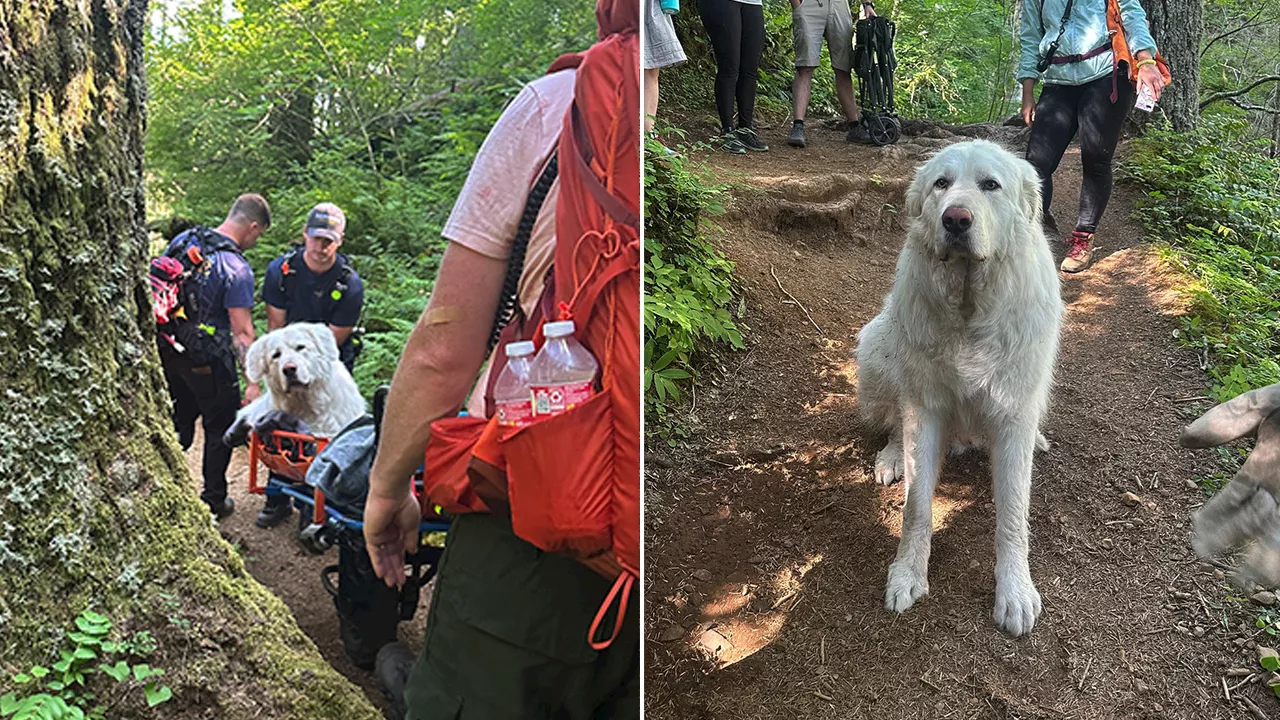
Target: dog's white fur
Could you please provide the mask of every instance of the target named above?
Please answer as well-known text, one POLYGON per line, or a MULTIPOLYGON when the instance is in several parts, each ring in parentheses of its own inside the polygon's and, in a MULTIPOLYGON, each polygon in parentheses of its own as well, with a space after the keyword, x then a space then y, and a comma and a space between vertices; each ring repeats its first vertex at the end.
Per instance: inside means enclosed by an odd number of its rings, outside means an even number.
POLYGON ((331 437, 366 412, 365 402, 349 372, 339 359, 338 347, 332 332, 326 325, 315 323, 295 323, 263 335, 251 345, 245 356, 245 374, 250 383, 265 379, 267 388, 259 398, 239 411, 230 431, 246 431, 269 411, 275 409, 294 415, 309 425, 311 433, 319 437, 331 437), (293 381, 285 372, 293 368, 293 381))
POLYGON ((880 313, 858 333, 858 400, 865 419, 891 433, 890 441, 877 457, 875 475, 882 484, 905 476, 907 491, 899 549, 888 573, 885 604, 890 611, 903 612, 929 591, 927 575, 932 533, 932 501, 946 442, 988 445, 991 451, 996 515, 996 590, 993 617, 998 627, 1014 635, 1029 633, 1041 611, 1041 598, 1031 578, 1028 561, 1028 516, 1033 455, 1037 445, 1048 448, 1038 431, 1047 411, 1063 310, 1058 277, 1042 225, 1040 182, 1033 167, 992 142, 974 141, 948 146, 919 167, 907 192, 906 211, 911 223, 897 264, 894 284, 880 313), (960 238, 944 229, 943 213, 953 206, 971 211, 973 225, 960 238))

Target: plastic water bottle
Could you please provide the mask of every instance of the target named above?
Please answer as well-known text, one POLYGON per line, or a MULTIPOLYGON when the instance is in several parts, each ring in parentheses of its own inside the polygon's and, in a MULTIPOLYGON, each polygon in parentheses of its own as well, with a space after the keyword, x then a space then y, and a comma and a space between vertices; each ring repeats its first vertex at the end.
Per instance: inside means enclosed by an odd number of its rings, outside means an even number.
POLYGON ((593 380, 598 369, 598 363, 588 350, 574 338, 575 325, 572 320, 544 324, 543 330, 546 342, 531 364, 529 372, 529 386, 533 403, 533 412, 536 417, 556 415, 573 408, 591 397, 593 380))
POLYGON ((532 398, 528 382, 532 356, 536 347, 532 342, 522 341, 507 344, 505 350, 507 361, 494 386, 494 402, 499 424, 508 427, 524 427, 533 421, 532 398))
POLYGON ((673 15, 679 12, 679 0, 660 0, 660 8, 664 14, 673 15))

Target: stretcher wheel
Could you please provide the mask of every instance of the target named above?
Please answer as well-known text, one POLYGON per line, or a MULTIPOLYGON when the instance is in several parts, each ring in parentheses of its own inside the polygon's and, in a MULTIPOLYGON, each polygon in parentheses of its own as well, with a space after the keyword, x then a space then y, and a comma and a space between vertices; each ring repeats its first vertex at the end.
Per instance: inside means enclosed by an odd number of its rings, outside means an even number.
POLYGON ((312 554, 321 555, 333 547, 333 540, 330 533, 325 525, 310 523, 298 533, 298 541, 303 548, 312 554))

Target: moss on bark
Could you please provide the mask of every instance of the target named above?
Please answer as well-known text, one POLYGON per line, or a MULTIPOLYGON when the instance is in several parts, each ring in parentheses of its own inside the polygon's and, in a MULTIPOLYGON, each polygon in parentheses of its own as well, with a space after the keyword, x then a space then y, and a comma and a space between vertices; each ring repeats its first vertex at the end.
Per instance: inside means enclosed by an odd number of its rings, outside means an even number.
MULTIPOLYGON (((297 626, 282 602, 249 576, 239 556, 219 535, 197 497, 169 421, 170 407, 155 347, 145 273, 148 256, 142 178, 144 107, 142 42, 146 0, 0 0, 0 579, 0 656, 10 668, 47 660, 73 618, 86 607, 105 614, 130 631, 150 629, 162 643, 154 664, 166 669, 175 696, 162 715, 237 718, 379 718, 362 693, 328 666, 297 626)), ((152 717, 156 714, 135 706, 120 717, 152 717)), ((7 690, 7 676, 0 673, 0 692, 7 690)))

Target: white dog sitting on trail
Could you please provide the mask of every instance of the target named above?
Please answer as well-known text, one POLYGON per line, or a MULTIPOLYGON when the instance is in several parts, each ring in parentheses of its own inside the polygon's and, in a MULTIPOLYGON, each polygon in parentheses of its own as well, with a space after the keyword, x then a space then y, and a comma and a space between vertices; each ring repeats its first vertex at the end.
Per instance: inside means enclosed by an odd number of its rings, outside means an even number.
POLYGON ((932 532, 932 501, 947 442, 986 446, 991 450, 996 518, 996 590, 993 617, 998 627, 1014 635, 1029 633, 1042 609, 1041 598, 1031 579, 1028 561, 1028 518, 1033 455, 1037 446, 1048 448, 1038 429, 1047 411, 1063 310, 1056 270, 1043 230, 1039 181, 1033 166, 991 142, 975 140, 946 147, 920 167, 906 194, 906 211, 911 224, 897 263, 894 284, 880 313, 858 333, 858 399, 864 418, 890 433, 890 441, 877 457, 875 475, 884 485, 904 476, 907 490, 900 544, 888 574, 885 603, 890 611, 903 612, 928 592, 928 569, 932 532))
POLYGON ((366 412, 365 403, 351 375, 339 359, 338 347, 332 332, 325 324, 295 323, 261 336, 250 347, 245 356, 245 375, 251 383, 265 378, 267 389, 259 398, 239 411, 235 421, 224 436, 229 444, 239 444, 231 440, 246 437, 256 422, 270 410, 279 410, 294 416, 306 423, 317 437, 332 437, 366 412))

